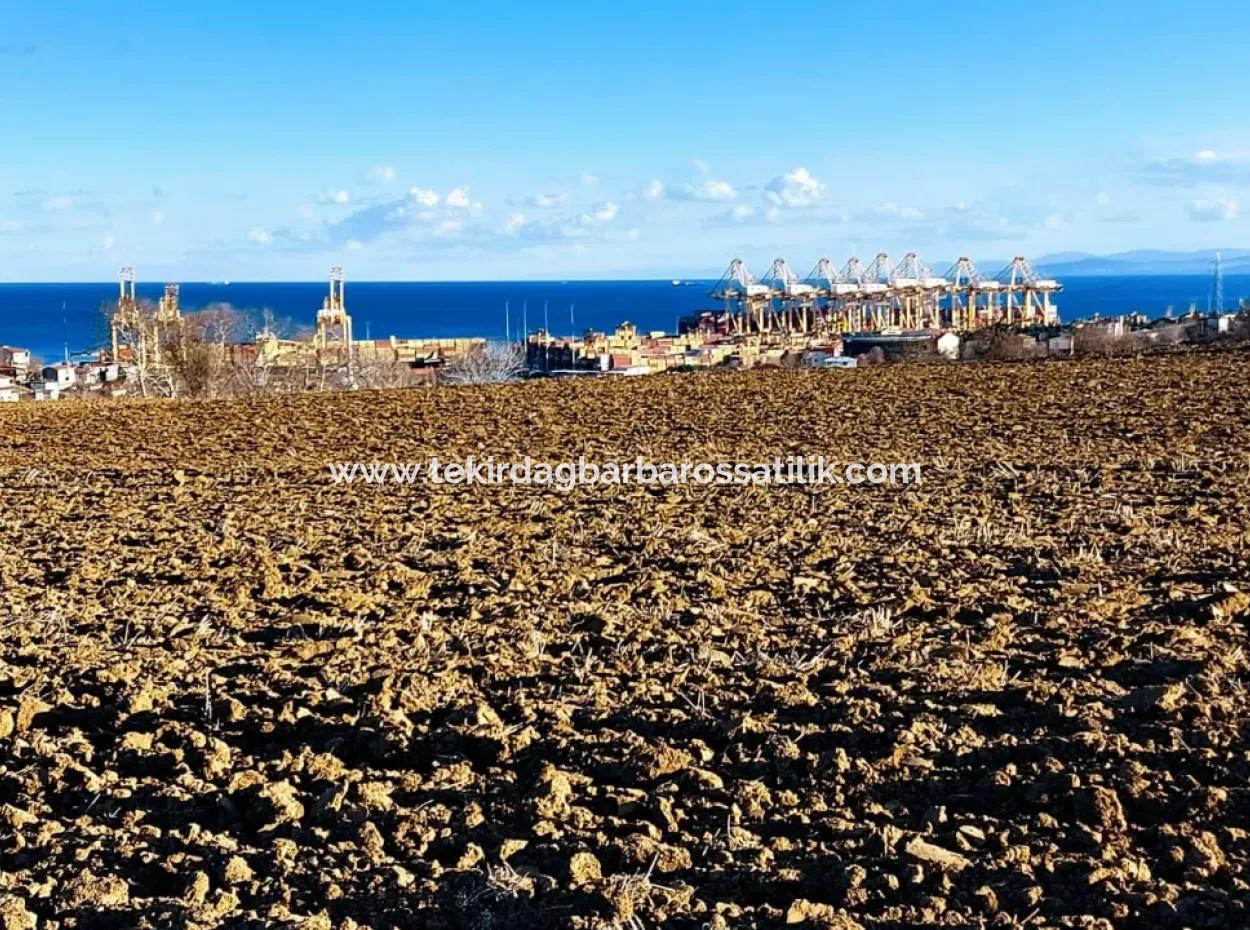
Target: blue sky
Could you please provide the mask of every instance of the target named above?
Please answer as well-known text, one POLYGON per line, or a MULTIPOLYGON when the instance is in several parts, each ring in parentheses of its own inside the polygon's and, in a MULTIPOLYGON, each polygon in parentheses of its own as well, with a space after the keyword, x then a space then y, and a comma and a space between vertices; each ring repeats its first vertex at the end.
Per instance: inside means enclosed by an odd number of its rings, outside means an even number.
POLYGON ((304 2, 122 3, 5 0, 0 37, 0 280, 108 280, 126 263, 146 279, 312 280, 341 263, 355 279, 427 279, 715 276, 737 254, 761 271, 779 254, 803 273, 819 258, 915 250, 937 264, 961 254, 997 258, 1062 251, 1250 246, 1250 22, 1242 4, 1121 2, 821 4, 675 3, 371 3, 355 8, 304 2))

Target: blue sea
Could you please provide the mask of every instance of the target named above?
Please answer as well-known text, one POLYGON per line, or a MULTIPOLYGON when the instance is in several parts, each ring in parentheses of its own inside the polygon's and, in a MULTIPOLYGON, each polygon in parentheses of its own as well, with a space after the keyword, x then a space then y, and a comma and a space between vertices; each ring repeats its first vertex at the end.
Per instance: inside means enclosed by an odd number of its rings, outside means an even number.
MULTIPOLYGON (((628 281, 472 282, 347 282, 346 305, 354 320, 356 338, 479 336, 501 340, 505 333, 505 305, 514 338, 525 322, 531 331, 547 323, 556 334, 580 332, 586 328, 609 329, 628 319, 644 330, 674 330, 680 317, 717 306, 707 295, 712 281, 628 281)), ((28 348, 45 360, 60 358, 66 344, 75 354, 105 344, 108 332, 104 306, 118 295, 116 283, 0 284, 0 343, 28 348)), ((1066 279, 1057 301, 1063 320, 1138 311, 1154 318, 1169 310, 1182 314, 1192 303, 1205 311, 1211 294, 1211 278, 1205 275, 1093 276, 1066 279)), ((328 286, 321 282, 277 283, 182 283, 181 299, 184 310, 226 303, 258 323, 267 309, 276 320, 278 329, 292 335, 311 327, 328 286)), ((1239 298, 1250 297, 1250 274, 1225 276, 1225 308, 1235 308, 1239 298)), ((162 295, 163 282, 139 282, 137 296, 155 301, 162 295)))

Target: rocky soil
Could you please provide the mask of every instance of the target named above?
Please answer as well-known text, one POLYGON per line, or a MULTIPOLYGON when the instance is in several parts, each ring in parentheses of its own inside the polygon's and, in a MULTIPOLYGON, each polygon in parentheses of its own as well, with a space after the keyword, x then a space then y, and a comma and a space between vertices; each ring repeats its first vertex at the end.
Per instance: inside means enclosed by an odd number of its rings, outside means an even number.
POLYGON ((1246 690, 1250 578, 1250 355, 1232 353, 1139 360, 707 375, 214 402, 11 405, 0 420, 0 930, 91 927, 573 927, 578 928, 1229 927, 1250 925, 1250 702, 1246 690), (801 453, 850 461, 923 463, 921 488, 527 488, 334 486, 326 462, 463 456, 471 452, 499 457, 754 461, 801 453))

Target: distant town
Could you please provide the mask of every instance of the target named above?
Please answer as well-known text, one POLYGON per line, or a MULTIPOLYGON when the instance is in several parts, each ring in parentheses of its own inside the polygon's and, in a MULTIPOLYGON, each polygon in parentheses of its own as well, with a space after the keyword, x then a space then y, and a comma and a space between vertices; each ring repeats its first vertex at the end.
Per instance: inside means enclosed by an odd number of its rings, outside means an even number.
POLYGON ((983 275, 967 256, 938 276, 912 252, 896 263, 882 252, 866 265, 853 258, 839 269, 824 258, 802 279, 780 258, 758 279, 736 258, 707 295, 719 305, 681 318, 676 332, 646 331, 624 321, 613 331, 560 336, 543 329, 513 333, 509 322, 503 343, 481 337, 357 339, 347 306, 344 269, 334 266, 313 329, 303 338, 280 335, 268 318, 248 335, 248 320, 230 308, 183 309, 178 284, 167 284, 159 301, 141 301, 136 297, 134 268, 121 268, 116 302, 108 307, 109 343, 50 364, 35 358, 29 349, 0 344, 0 402, 47 401, 75 398, 226 396, 267 391, 333 390, 515 380, 528 377, 629 376, 695 369, 773 367, 849 368, 900 360, 1005 360, 1081 354, 1137 353, 1157 347, 1247 338, 1250 313, 1244 300, 1234 313, 1216 309, 1151 320, 1134 314, 1061 323, 1055 297, 1063 288, 1058 281, 1039 276, 1022 256, 994 276, 983 275))

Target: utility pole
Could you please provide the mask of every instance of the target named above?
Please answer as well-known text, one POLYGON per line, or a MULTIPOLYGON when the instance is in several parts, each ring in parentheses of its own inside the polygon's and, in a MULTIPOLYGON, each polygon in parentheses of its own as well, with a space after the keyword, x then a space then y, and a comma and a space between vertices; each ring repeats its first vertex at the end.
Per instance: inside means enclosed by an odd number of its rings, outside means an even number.
POLYGON ((1223 313, 1224 307, 1222 260, 1221 253, 1216 251, 1214 261, 1213 288, 1213 309, 1215 313, 1223 313))

